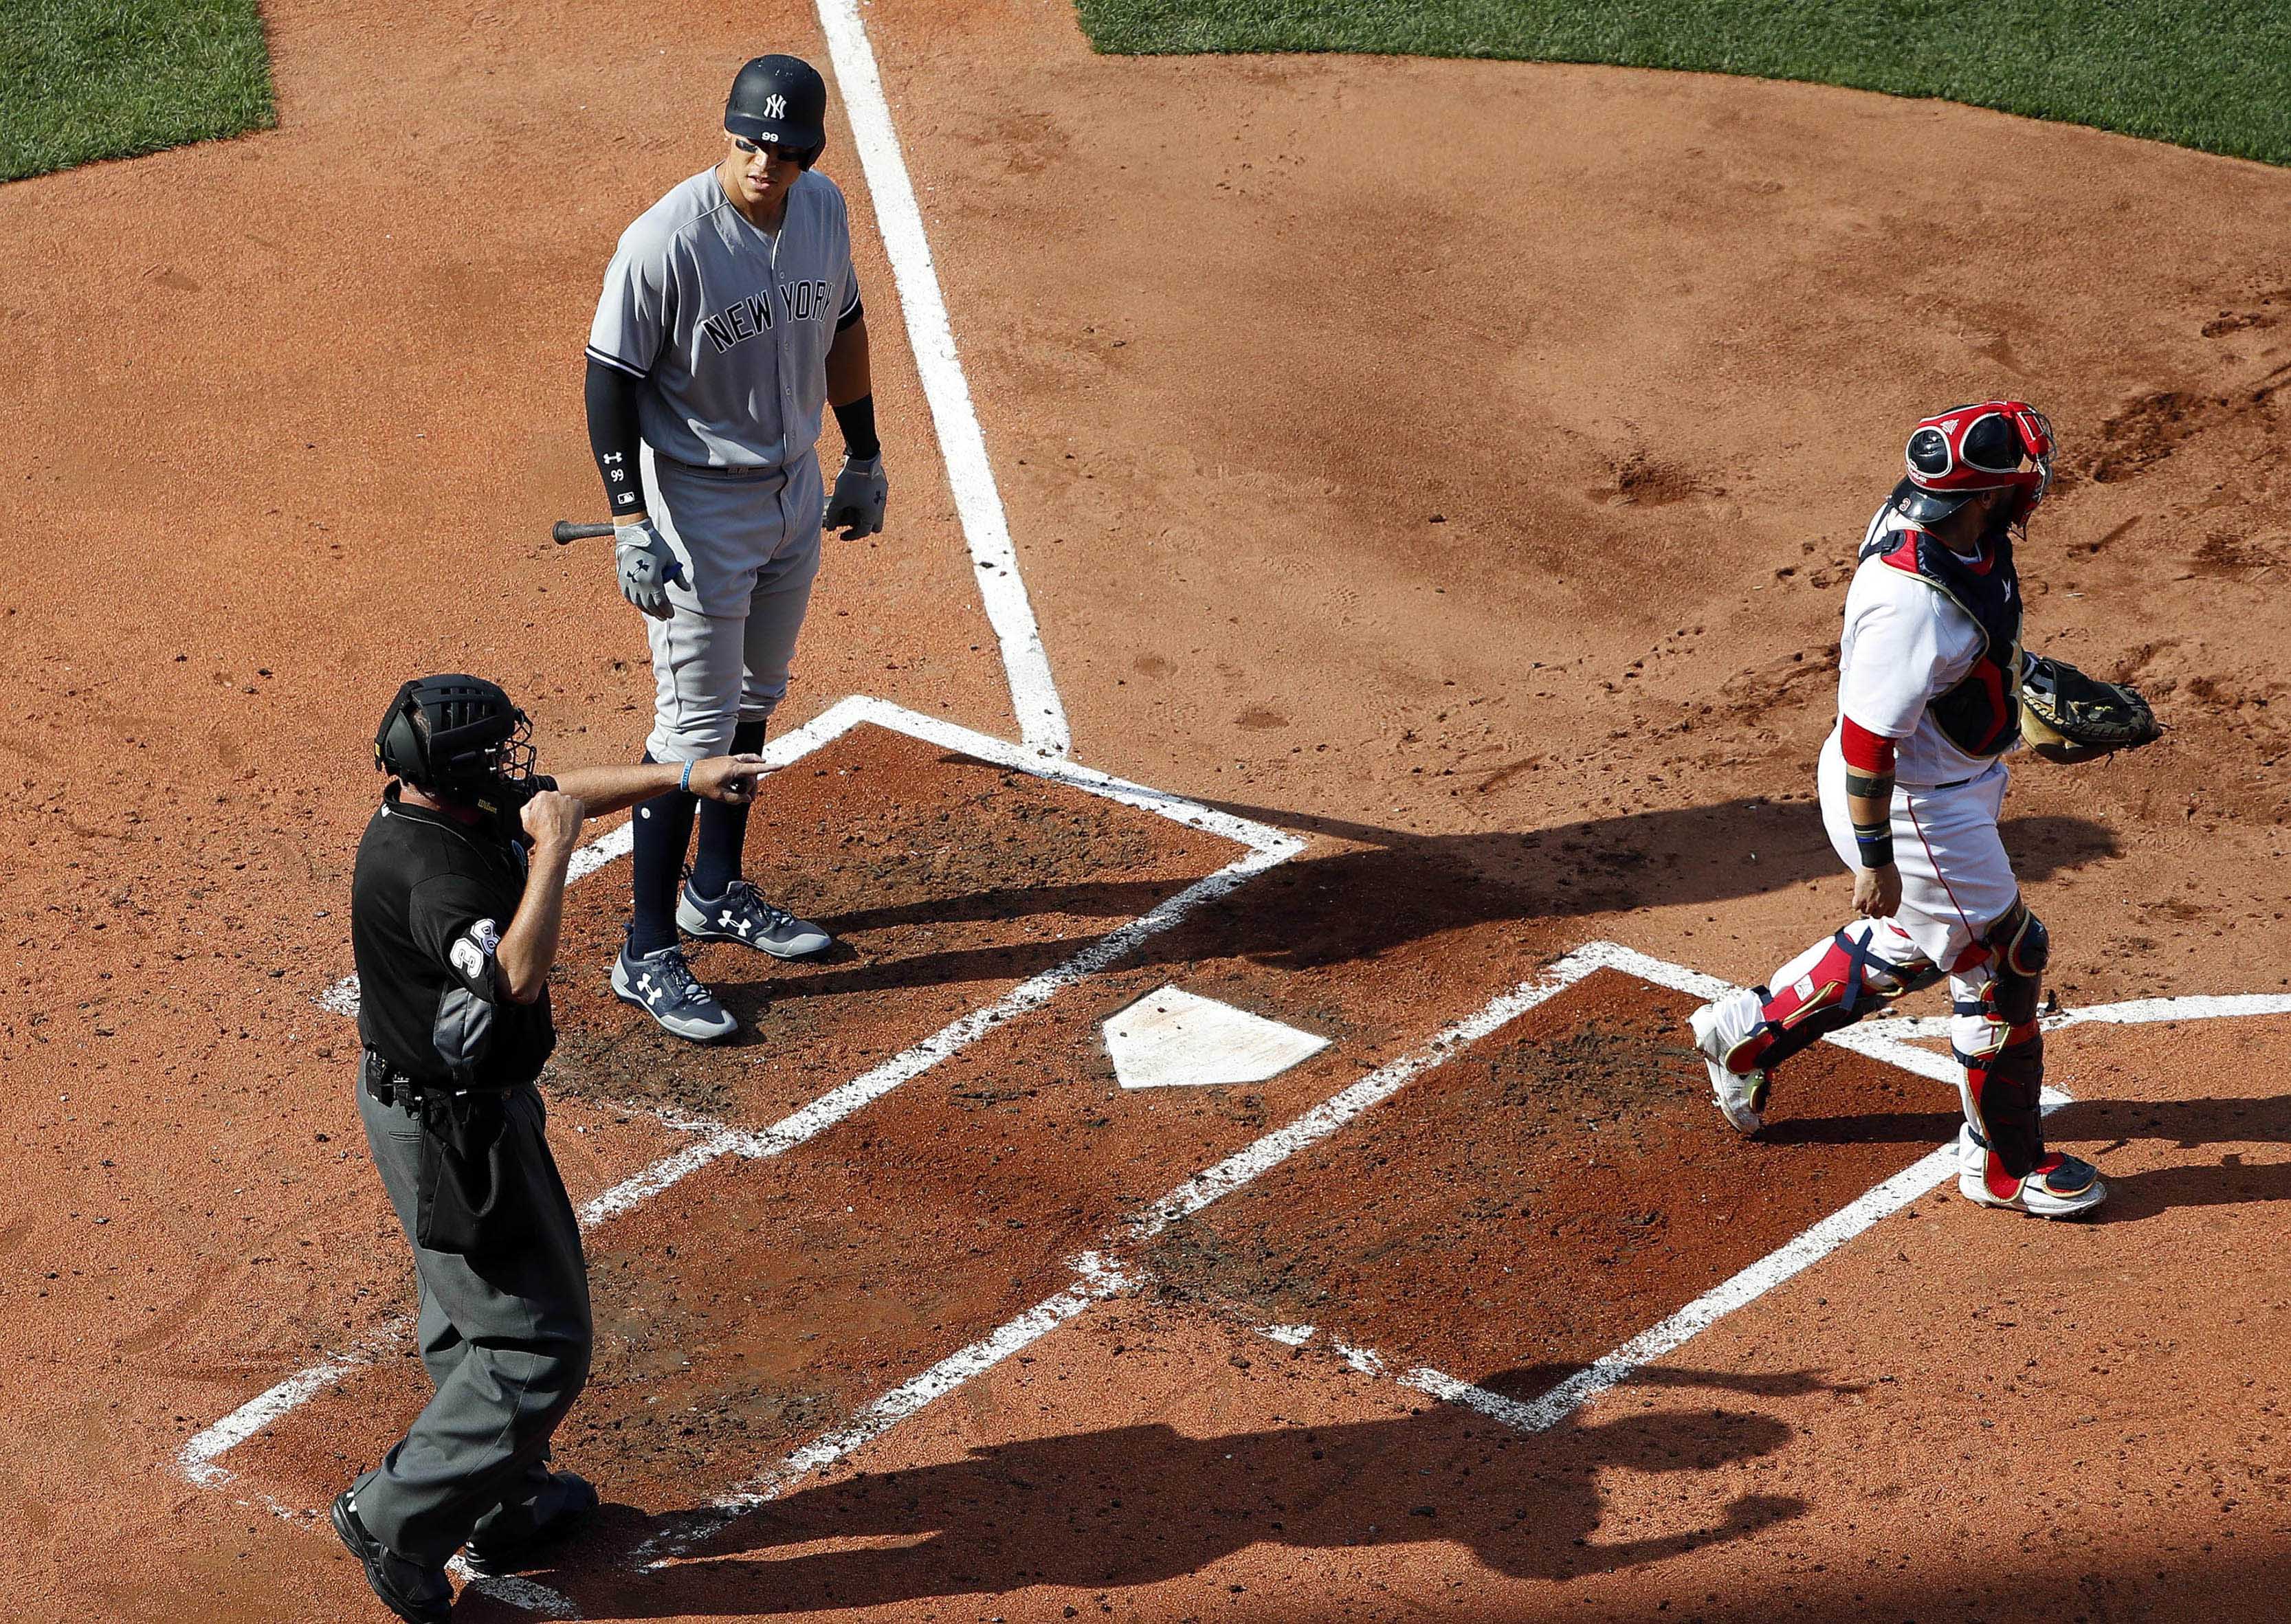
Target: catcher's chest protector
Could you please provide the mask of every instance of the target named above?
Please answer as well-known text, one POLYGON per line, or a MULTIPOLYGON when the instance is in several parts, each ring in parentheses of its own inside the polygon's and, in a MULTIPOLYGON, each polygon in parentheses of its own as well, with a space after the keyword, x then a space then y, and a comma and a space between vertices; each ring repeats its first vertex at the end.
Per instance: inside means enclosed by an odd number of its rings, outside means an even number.
POLYGON ((1968 755, 1989 758, 2004 752, 2019 738, 2022 607, 2009 536, 1998 539, 1986 570, 1978 569, 1925 532, 1910 527, 1882 538, 1871 550, 1882 551, 1883 563, 1911 575, 1951 599, 1974 621, 1983 634, 1985 648, 1970 671, 1952 687, 1932 701, 1927 711, 1948 742, 1968 755))

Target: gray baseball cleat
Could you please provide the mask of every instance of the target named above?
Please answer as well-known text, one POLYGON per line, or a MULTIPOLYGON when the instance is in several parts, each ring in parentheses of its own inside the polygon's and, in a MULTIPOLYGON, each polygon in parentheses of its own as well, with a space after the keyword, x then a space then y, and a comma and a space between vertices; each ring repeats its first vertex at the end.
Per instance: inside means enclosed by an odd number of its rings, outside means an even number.
POLYGON ((736 1031, 737 1022, 692 973, 680 948, 672 945, 639 956, 631 955, 625 942, 612 970, 611 984, 616 996, 645 1010, 656 1023, 671 1033, 695 1041, 706 1042, 723 1038, 736 1031))
POLYGON ((816 924, 802 920, 763 897, 752 884, 744 879, 733 880, 722 896, 711 900, 702 897, 687 881, 680 892, 676 918, 679 929, 695 938, 737 941, 781 959, 795 959, 816 953, 832 945, 832 938, 816 924))
POLYGON ((344 1547, 362 1563, 371 1588, 386 1607, 408 1624, 445 1624, 450 1618, 454 1595, 443 1568, 427 1568, 390 1550, 370 1533, 357 1515, 353 1489, 343 1491, 332 1506, 331 1521, 344 1547))

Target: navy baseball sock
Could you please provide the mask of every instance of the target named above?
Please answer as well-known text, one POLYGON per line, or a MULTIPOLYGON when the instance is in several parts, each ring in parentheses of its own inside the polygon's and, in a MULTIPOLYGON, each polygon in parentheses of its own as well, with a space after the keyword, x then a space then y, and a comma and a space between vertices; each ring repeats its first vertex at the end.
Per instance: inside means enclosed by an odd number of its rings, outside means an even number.
MULTIPOLYGON (((709 899, 721 896, 733 880, 739 879, 750 808, 711 800, 699 808, 697 844, 691 885, 697 895, 709 899)), ((733 733, 730 753, 748 753, 760 750, 766 736, 767 720, 740 721, 733 733)))
MULTIPOLYGON (((691 840, 696 797, 687 792, 671 791, 637 806, 633 816, 633 912, 628 950, 637 956, 674 945, 678 939, 674 916, 685 856, 691 840)), ((647 764, 654 760, 647 751, 643 759, 647 764)))

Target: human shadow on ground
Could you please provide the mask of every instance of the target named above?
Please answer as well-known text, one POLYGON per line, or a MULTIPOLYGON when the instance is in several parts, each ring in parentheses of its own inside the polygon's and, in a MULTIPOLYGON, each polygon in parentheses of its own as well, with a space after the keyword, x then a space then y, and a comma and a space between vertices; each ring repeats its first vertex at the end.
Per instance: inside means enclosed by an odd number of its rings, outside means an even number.
MULTIPOLYGON (((974 1449, 962 1459, 874 1474, 800 1491, 741 1515, 679 1564, 642 1574, 567 1572, 561 1580, 591 1618, 768 1615, 1050 1586, 1096 1590, 1153 1584, 1190 1573, 1257 1543, 1309 1550, 1443 1541, 1464 1545, 1489 1567, 1515 1577, 1555 1579, 1652 1563, 1753 1533, 1805 1510, 1799 1499, 1733 1493, 1717 1516, 1642 1532, 1607 1528, 1599 1479, 1606 1472, 1713 1473, 1773 1453, 1794 1435, 1786 1421, 1700 1401, 1692 1409, 1629 1410, 1611 1419, 1524 1435, 1467 1410, 1431 1402, 1394 1418, 1194 1438, 1157 1422, 974 1449), (802 1550, 818 1541, 872 1540, 857 1549, 802 1550)), ((1836 1388, 1808 1371, 1756 1376, 1676 1369, 1649 1372, 1650 1384, 1776 1397, 1836 1388)), ((1573 1372, 1571 1366, 1500 1371, 1484 1384, 1508 1394, 1539 1394, 1573 1372)))
MULTIPOLYGON (((1842 921, 1850 892, 1813 804, 1740 797, 1715 804, 1578 821, 1533 832, 1435 835, 1238 803, 1216 803, 1218 809, 1346 844, 1308 853, 1251 880, 1180 928, 1150 939, 1125 963, 1188 963, 1203 956, 1233 956, 1292 970, 1371 959, 1450 932, 1497 921, 1564 919, 1647 906, 1716 904, 1834 877, 1842 921)), ((1184 888, 1165 880, 1016 886, 822 916, 821 922, 837 934, 1054 914, 1086 919, 1132 920, 1184 888)), ((807 997, 1026 977, 1064 962, 1097 937, 1071 935, 1041 942, 922 952, 870 961, 798 968, 752 984, 773 997, 807 997)), ((2079 817, 2046 816, 2006 820, 2003 834, 2021 877, 2030 883, 2118 853, 2117 835, 2103 824, 2079 817)), ((710 965, 719 992, 752 980, 732 964, 710 965)), ((801 912, 799 875, 779 900, 801 912)))
MULTIPOLYGON (((2096 1162, 2110 1186, 2110 1199, 2092 1214, 2095 1221, 2126 1222, 2154 1216, 2173 1208, 2291 1200, 2291 1162, 2246 1162, 2239 1152, 2226 1152, 2216 1162, 2125 1171, 2110 1170, 2108 1154, 2142 1140, 2162 1140, 2184 1152, 2218 1145, 2291 1145, 2291 1095, 2248 1097, 2221 1097, 2174 1100, 2086 1099, 2071 1101, 2046 1116, 2047 1140, 2056 1146, 2077 1145, 2096 1162)), ((1955 1138, 1961 1118, 1956 1111, 1789 1117, 1789 1096, 1778 1090, 1773 1116, 1758 1137, 1773 1144, 1895 1143, 1933 1149, 1955 1138)))

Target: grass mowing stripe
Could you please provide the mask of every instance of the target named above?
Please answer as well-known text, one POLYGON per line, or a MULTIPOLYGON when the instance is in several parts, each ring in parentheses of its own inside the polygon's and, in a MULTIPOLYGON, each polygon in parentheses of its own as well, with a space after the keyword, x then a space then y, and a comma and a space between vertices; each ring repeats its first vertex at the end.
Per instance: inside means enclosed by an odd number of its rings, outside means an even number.
POLYGON ((15 180, 103 158, 140 155, 172 146, 273 127, 276 119, 266 41, 256 0, 0 0, 0 181, 15 180))
POLYGON ((2221 0, 2199 7, 2174 0, 1077 0, 1080 20, 1096 49, 1107 53, 1335 52, 1582 62, 1720 73, 1828 84, 1913 97, 1933 97, 2054 121, 2078 123, 2231 156, 2291 164, 2291 8, 2279 0, 2221 0))

